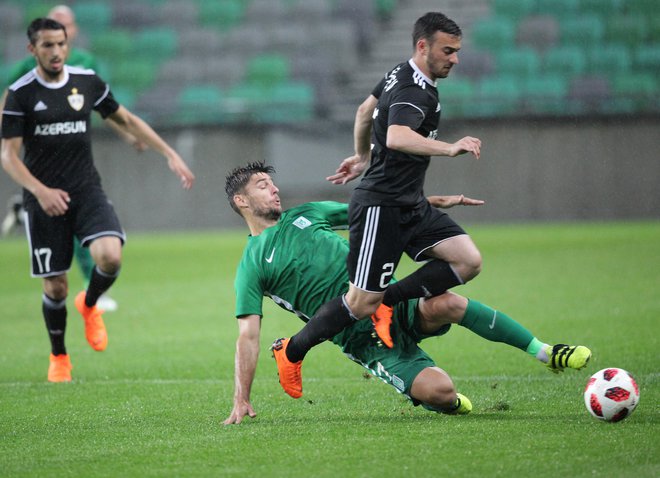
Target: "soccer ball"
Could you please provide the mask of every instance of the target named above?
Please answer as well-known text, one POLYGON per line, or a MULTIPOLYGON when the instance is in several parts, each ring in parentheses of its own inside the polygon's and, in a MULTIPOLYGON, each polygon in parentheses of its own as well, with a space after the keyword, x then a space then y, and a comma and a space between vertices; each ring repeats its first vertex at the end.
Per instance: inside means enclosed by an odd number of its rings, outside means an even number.
POLYGON ((630 373, 620 368, 605 368, 592 375, 587 384, 584 394, 584 399, 587 410, 596 418, 610 422, 617 422, 623 420, 633 412, 639 401, 640 395, 638 386, 630 373))

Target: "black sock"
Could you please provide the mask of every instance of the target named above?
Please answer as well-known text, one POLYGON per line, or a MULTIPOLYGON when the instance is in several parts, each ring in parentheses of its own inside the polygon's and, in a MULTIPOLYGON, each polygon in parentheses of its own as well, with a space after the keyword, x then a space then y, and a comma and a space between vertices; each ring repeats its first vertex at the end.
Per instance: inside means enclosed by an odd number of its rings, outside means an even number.
POLYGON ((59 301, 52 299, 45 294, 42 295, 42 309, 45 322, 51 344, 51 351, 53 355, 66 354, 65 341, 66 317, 67 319, 66 299, 59 301))
POLYGON ((91 307, 95 305, 101 295, 110 288, 115 281, 119 274, 119 269, 113 274, 111 274, 101 271, 97 265, 92 272, 89 284, 86 293, 85 300, 85 304, 87 307, 91 307))
POLYGON ((292 362, 297 362, 303 359, 308 351, 314 346, 326 340, 331 338, 348 326, 355 322, 356 318, 352 314, 344 302, 343 296, 331 300, 322 306, 317 312, 297 334, 291 337, 288 345, 286 351, 287 358, 292 362))
POLYGON ((390 306, 403 301, 416 298, 437 296, 443 293, 448 289, 463 283, 447 262, 440 260, 432 260, 398 282, 392 283, 387 287, 383 300, 383 304, 390 306))

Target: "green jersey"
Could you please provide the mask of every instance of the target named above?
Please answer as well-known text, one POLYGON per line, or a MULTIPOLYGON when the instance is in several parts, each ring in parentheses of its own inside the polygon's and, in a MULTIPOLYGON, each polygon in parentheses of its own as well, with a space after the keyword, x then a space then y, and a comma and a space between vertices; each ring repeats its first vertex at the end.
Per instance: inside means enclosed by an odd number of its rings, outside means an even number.
POLYGON ((269 297, 280 306, 296 314, 305 321, 309 320, 324 303, 348 291, 348 276, 345 260, 348 253, 348 242, 333 230, 347 227, 347 205, 330 201, 307 203, 284 212, 276 225, 265 229, 259 236, 250 236, 237 270, 235 282, 237 317, 254 314, 262 316, 262 300, 264 296, 269 297))
MULTIPOLYGON (((71 48, 66 64, 86 69, 98 70, 97 62, 92 54, 84 50, 73 48, 71 48)), ((8 85, 10 85, 34 68, 36 65, 36 59, 32 56, 28 56, 14 65, 13 65, 8 74, 8 85)))

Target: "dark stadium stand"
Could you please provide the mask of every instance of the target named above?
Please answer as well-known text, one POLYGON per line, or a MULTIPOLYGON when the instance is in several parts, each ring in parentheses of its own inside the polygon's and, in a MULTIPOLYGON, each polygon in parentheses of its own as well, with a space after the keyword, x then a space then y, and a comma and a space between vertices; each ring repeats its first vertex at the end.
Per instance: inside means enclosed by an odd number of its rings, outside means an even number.
MULTIPOLYGON (((402 60, 396 51, 388 61, 383 43, 401 8, 426 10, 431 2, 418 0, 156 0, 74 0, 69 3, 76 13, 81 30, 77 43, 93 52, 100 62, 99 73, 109 80, 117 96, 140 114, 162 124, 195 124, 253 122, 268 124, 301 122, 317 117, 351 122, 353 117, 344 113, 357 105, 358 93, 365 95, 373 85, 365 83, 371 68, 402 60), (378 55, 379 62, 368 61, 378 55)), ((453 9, 470 8, 482 13, 464 26, 465 35, 461 63, 449 79, 439 83, 445 116, 475 118, 494 116, 660 114, 660 15, 656 0, 472 0, 468 2, 450 2, 453 9)), ((41 0, 4 0, 0 5, 1 50, 0 77, 5 82, 9 66, 25 54, 25 27, 33 17, 42 16, 57 2, 41 0)), ((370 73, 373 79, 385 72, 380 70, 370 73)))

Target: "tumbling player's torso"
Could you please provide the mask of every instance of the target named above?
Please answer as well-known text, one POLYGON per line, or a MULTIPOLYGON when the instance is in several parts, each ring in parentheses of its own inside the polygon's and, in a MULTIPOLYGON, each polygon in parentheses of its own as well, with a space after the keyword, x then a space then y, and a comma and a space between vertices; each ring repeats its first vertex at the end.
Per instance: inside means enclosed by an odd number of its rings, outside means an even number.
MULTIPOLYGON (((25 150, 25 164, 33 175, 47 186, 59 188, 71 193, 89 184, 100 184, 100 178, 93 164, 91 141, 91 112, 96 109, 104 117, 115 111, 118 107, 107 86, 93 71, 66 66, 64 79, 57 83, 48 83, 39 77, 34 70, 17 80, 10 88, 3 116, 3 138, 22 136, 25 150)), ((29 203, 31 194, 26 197, 29 203)))
POLYGON ((430 156, 414 155, 388 149, 386 145, 387 130, 390 125, 400 125, 407 126, 420 135, 427 138, 436 139, 441 110, 435 83, 423 74, 411 60, 400 64, 387 74, 371 93, 379 100, 374 114, 372 138, 373 144, 371 164, 353 194, 353 199, 365 205, 400 206, 414 206, 424 200, 423 186, 426 172, 430 160, 430 156))
POLYGON ((335 233, 333 228, 347 225, 347 205, 332 202, 306 203, 285 211, 276 225, 266 229, 259 236, 250 236, 237 272, 235 285, 237 297, 236 316, 255 314, 262 315, 262 300, 264 296, 270 297, 279 305, 306 321, 327 301, 344 293, 348 288, 348 278, 345 261, 348 251, 347 241, 335 233))

